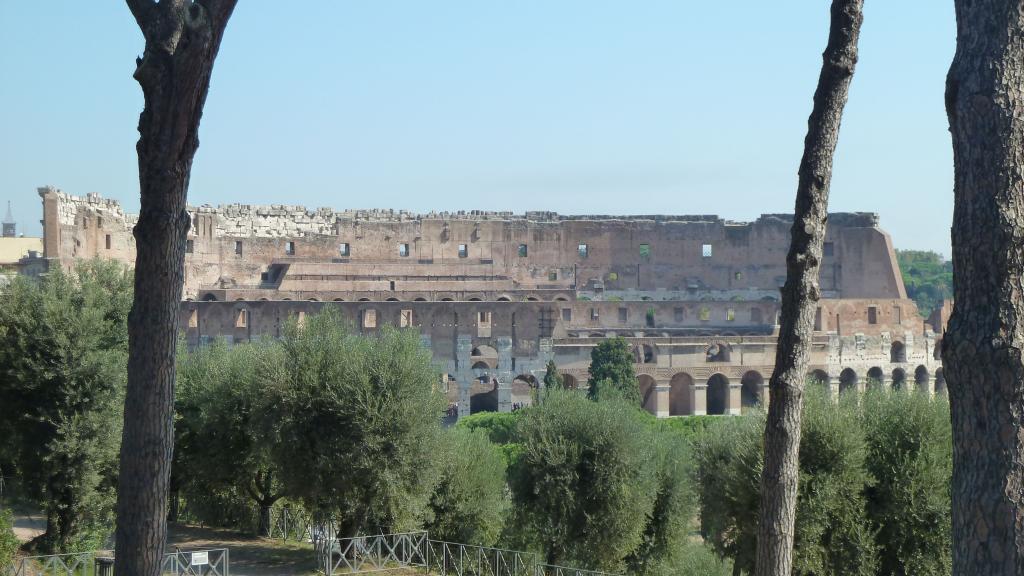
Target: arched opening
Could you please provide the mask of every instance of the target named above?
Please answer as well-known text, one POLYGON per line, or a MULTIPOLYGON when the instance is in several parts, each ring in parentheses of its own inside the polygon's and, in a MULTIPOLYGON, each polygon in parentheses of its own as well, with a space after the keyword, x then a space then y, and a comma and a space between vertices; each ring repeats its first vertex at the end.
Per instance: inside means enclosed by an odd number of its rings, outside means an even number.
POLYGON ((715 342, 710 344, 706 350, 706 362, 730 362, 731 351, 729 345, 724 342, 715 342))
POLYGON ((646 374, 642 374, 638 376, 639 388, 641 400, 641 404, 644 409, 653 414, 657 414, 657 399, 656 384, 654 378, 646 374))
POLYGON ((670 416, 687 415, 692 414, 691 399, 693 380, 690 375, 681 372, 674 375, 670 381, 669 404, 669 412, 670 416))
POLYGON ((929 380, 929 373, 927 367, 920 365, 915 370, 914 377, 915 387, 918 391, 925 392, 929 392, 930 385, 929 380))
POLYGON ((606 336, 602 333, 598 332, 593 332, 589 334, 588 333, 588 337, 593 338, 603 338, 606 336))
POLYGON ((727 377, 717 372, 709 378, 707 388, 706 397, 707 414, 712 415, 718 415, 725 414, 728 406, 729 386, 729 381, 727 377))
POLYGON ((537 381, 536 377, 530 374, 516 376, 511 385, 511 400, 513 404, 513 409, 529 406, 533 404, 537 381))
POLYGON ((941 350, 942 338, 937 338, 935 342, 935 348, 934 346, 933 356, 934 360, 941 360, 941 350))
POLYGON ((893 390, 903 390, 906 385, 906 372, 901 368, 897 368, 892 371, 892 375, 891 386, 893 390))
POLYGON ((815 386, 827 387, 830 382, 830 378, 827 372, 821 369, 815 369, 808 374, 808 383, 815 386))
POLYGON ((510 302, 511 300, 509 297, 505 296, 501 296, 497 298, 498 303, 499 302, 510 302))
POLYGON ((758 371, 748 371, 741 377, 741 410, 753 408, 763 403, 763 394, 764 378, 758 371))
POLYGON ((490 365, 485 361, 480 360, 474 363, 471 368, 474 370, 487 370, 491 369, 490 365))
POLYGON ((943 368, 937 368, 935 374, 935 394, 940 395, 946 394, 946 381, 944 376, 944 372, 943 368))
POLYGON ((526 301, 531 302, 535 302, 539 301, 539 299, 531 296, 526 298, 526 301))
POLYGON ((344 302, 344 299, 342 298, 334 298, 333 301, 336 302, 344 302))
POLYGON ((316 298, 314 297, 310 297, 312 298, 308 298, 307 301, 313 302, 317 302, 320 301, 316 298))
POLYGON ((876 366, 869 369, 867 373, 867 389, 877 389, 881 387, 884 380, 884 373, 881 368, 876 366))
POLYGON ((211 293, 207 293, 202 297, 202 301, 206 301, 209 302, 213 301, 217 301, 217 299, 215 295, 211 293))
POLYGON ((370 300, 369 298, 363 297, 364 298, 359 298, 358 302, 369 302, 370 300))
POLYGON ((475 297, 471 298, 470 297, 468 301, 473 302, 479 302, 483 301, 479 298, 475 297))
POLYGON ((562 296, 557 296, 554 300, 554 301, 559 302, 567 302, 568 300, 566 297, 562 296))
POLYGON ((387 298, 386 301, 391 302, 397 302, 401 301, 399 299, 394 297, 389 297, 391 298, 387 298))
POLYGON ((579 388, 579 384, 577 378, 572 375, 563 373, 562 376, 563 386, 565 389, 576 390, 579 388))
POLYGON ((656 362, 656 356, 654 348, 650 345, 646 344, 635 346, 634 351, 635 362, 639 364, 650 364, 656 362))
POLYGON ((891 343, 890 354, 890 363, 906 363, 906 352, 904 344, 898 340, 891 343))
POLYGON ((426 298, 422 297, 418 297, 413 300, 416 302, 426 302, 427 300, 426 298))
POLYGON ((840 374, 839 390, 840 394, 850 391, 856 391, 859 377, 854 370, 850 368, 845 368, 840 374))
POLYGON ((452 302, 453 300, 452 298, 446 297, 441 299, 442 302, 452 302))

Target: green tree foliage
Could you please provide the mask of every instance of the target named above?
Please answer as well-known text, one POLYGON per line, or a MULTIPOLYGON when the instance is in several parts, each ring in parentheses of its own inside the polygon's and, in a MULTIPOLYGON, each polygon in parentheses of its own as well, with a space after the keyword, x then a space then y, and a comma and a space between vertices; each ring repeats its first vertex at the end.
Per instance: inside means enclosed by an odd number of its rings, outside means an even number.
POLYGON ((433 539, 487 546, 493 545, 499 536, 505 523, 509 502, 505 484, 506 467, 504 459, 498 447, 491 443, 485 431, 455 428, 445 432, 440 464, 440 480, 430 501, 432 516, 426 523, 425 528, 433 539))
POLYGON ((639 384, 633 367, 634 357, 628 341, 620 337, 615 337, 602 340, 597 346, 592 349, 588 395, 593 399, 599 400, 609 396, 620 397, 629 402, 639 406, 640 402, 639 384))
POLYGON ((10 565, 18 549, 19 542, 13 531, 13 514, 8 510, 4 509, 0 509, 0 572, 3 572, 3 568, 10 565))
POLYGON ((513 502, 513 513, 507 537, 511 544, 539 551, 548 563, 585 567, 615 572, 630 565, 652 573, 672 556, 673 544, 684 544, 683 523, 692 516, 693 498, 684 481, 685 455, 676 451, 680 442, 658 442, 653 428, 637 407, 620 400, 590 402, 579 394, 552 390, 544 404, 524 412, 515 436, 522 449, 509 473, 513 502))
POLYGON ((99 545, 111 533, 126 370, 127 341, 126 320, 131 303, 132 281, 130 273, 117 263, 94 261, 80 263, 72 274, 55 269, 38 281, 19 276, 0 294, 0 420, 13 424, 10 437, 24 493, 46 512, 47 531, 33 542, 32 548, 45 552, 77 551, 99 545))
MULTIPOLYGON (((793 572, 797 575, 875 575, 877 556, 874 534, 869 525, 863 491, 871 480, 865 469, 866 445, 858 426, 857 414, 833 404, 821 394, 809 392, 801 427, 800 470, 793 572)), ((738 571, 749 573, 753 571, 756 552, 756 534, 759 509, 764 412, 756 411, 744 417, 725 419, 710 428, 697 444, 698 475, 701 494, 701 530, 706 540, 720 555, 732 558, 738 571)))
POLYGON ((930 399, 920 393, 888 394, 881 392, 871 392, 862 397, 861 417, 863 429, 867 437, 867 469, 876 481, 867 490, 869 515, 877 529, 877 539, 880 555, 880 574, 911 574, 921 576, 949 575, 952 569, 951 544, 951 504, 950 483, 952 472, 952 434, 948 404, 944 398, 930 399))
POLYGON ((940 254, 929 251, 909 251, 897 250, 896 255, 908 296, 915 301, 921 313, 926 317, 935 309, 941 306, 943 299, 952 299, 952 262, 944 260, 940 254))
POLYGON ((222 341, 179 355, 179 368, 176 429, 177 443, 174 475, 179 484, 184 484, 191 503, 210 502, 223 513, 223 508, 238 500, 248 503, 248 511, 255 505, 258 509, 257 534, 269 535, 271 506, 283 496, 279 473, 271 452, 283 414, 274 398, 271 383, 265 376, 282 361, 281 347, 271 342, 260 342, 227 347, 222 341))
POLYGON ((564 388, 564 380, 562 376, 558 371, 557 367, 554 360, 548 360, 545 375, 543 381, 546 389, 550 390, 555 389, 560 389, 564 388))
POLYGON ((457 422, 456 427, 472 431, 481 430, 485 432, 492 443, 502 445, 512 442, 516 425, 523 411, 505 413, 493 412, 482 412, 461 418, 457 422))
POLYGON ((435 387, 440 378, 428 351, 421 346, 417 333, 385 328, 374 336, 358 337, 346 330, 339 315, 330 309, 306 319, 303 327, 293 320, 285 326, 280 364, 268 367, 266 376, 275 388, 275 399, 284 415, 275 452, 287 493, 302 499, 309 509, 337 514, 342 534, 375 533, 417 528, 425 520, 437 480, 436 457, 442 431, 440 425, 445 400, 435 387))

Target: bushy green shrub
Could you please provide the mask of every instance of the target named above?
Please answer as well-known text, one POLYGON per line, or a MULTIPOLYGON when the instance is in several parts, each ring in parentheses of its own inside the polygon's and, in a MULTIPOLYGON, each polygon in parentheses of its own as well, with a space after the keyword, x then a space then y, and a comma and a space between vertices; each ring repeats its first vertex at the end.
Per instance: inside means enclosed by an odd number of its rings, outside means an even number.
POLYGON ((489 546, 495 543, 505 523, 509 502, 506 486, 506 464, 499 446, 492 444, 484 430, 471 430, 455 428, 445 432, 440 457, 440 481, 430 501, 432 515, 424 526, 432 538, 447 541, 489 546))
POLYGON ((11 563, 18 549, 19 543, 13 531, 13 514, 8 510, 4 509, 0 509, 0 572, 4 572, 2 569, 11 563))
POLYGON ((471 431, 481 430, 486 433, 491 442, 501 445, 511 443, 517 420, 518 422, 521 411, 507 413, 491 412, 482 412, 460 418, 457 422, 456 427, 471 431))
POLYGON ((588 381, 588 394, 591 399, 600 400, 612 397, 618 397, 639 407, 641 402, 638 381, 633 367, 634 359, 629 342, 621 337, 603 339, 591 352, 590 377, 588 381))
MULTIPOLYGON (((871 483, 864 464, 866 449, 856 412, 835 405, 821 394, 808 390, 803 421, 793 574, 818 576, 847 574, 870 575, 875 573, 877 558, 874 536, 867 518, 863 488, 871 483)), ((701 494, 701 530, 706 540, 720 555, 732 558, 739 570, 749 573, 754 568, 760 496, 760 477, 763 459, 764 412, 756 411, 744 417, 724 419, 713 425, 697 443, 698 476, 701 494)))
POLYGON ((946 575, 951 573, 951 504, 950 485, 952 469, 952 449, 951 428, 948 403, 943 397, 932 399, 920 393, 903 393, 869 392, 861 398, 862 427, 867 437, 867 469, 876 481, 867 489, 868 513, 877 532, 881 574, 912 574, 916 576, 946 575))

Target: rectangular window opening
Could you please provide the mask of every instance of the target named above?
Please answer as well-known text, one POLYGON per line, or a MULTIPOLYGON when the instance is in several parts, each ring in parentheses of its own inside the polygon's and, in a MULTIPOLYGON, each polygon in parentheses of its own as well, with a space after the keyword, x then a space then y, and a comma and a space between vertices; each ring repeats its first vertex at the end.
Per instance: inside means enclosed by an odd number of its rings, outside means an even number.
POLYGON ((877 324, 878 320, 877 315, 877 307, 873 306, 869 306, 867 311, 868 319, 868 323, 874 325, 872 324, 877 324))
POLYGON ((592 321, 596 321, 599 320, 599 313, 598 309, 594 308, 590 308, 590 317, 592 321))
POLYGON ((235 241, 234 244, 234 251, 235 255, 241 256, 243 253, 243 246, 242 241, 235 241))
POLYGON ((520 244, 518 247, 518 256, 521 257, 527 257, 528 255, 528 248, 527 244, 520 244))
POLYGON ((578 246, 578 254, 580 258, 588 258, 588 245, 584 243, 580 243, 578 246))
POLYGON ((289 241, 287 242, 286 243, 286 247, 285 251, 286 255, 292 256, 295 255, 295 245, 294 241, 289 241))
POLYGON ((817 306, 815 313, 813 331, 822 331, 822 308, 817 306))
POLYGON ((735 310, 731 308, 730 307, 727 311, 726 316, 726 321, 731 322, 735 321, 735 310))
POLYGON ((711 244, 702 244, 702 258, 711 258, 713 253, 713 248, 711 244))
POLYGON ((468 244, 458 244, 458 258, 464 258, 468 257, 468 244))
POLYGON ((677 307, 673 309, 674 321, 680 323, 685 320, 685 309, 681 307, 677 307))
POLYGON ((549 271, 548 277, 549 281, 557 281, 557 271, 551 270, 553 271, 549 271))
POLYGON ((345 257, 350 256, 350 245, 347 243, 339 243, 339 255, 345 257))
POLYGON ((108 251, 109 249, 110 251, 112 242, 111 241, 111 235, 106 233, 105 238, 105 246, 108 251))
POLYGON ((398 246, 398 252, 400 257, 408 257, 410 253, 409 247, 409 243, 400 243, 398 246))
POLYGON ((402 310, 400 316, 400 327, 404 328, 412 326, 413 322, 413 310, 402 310))
POLYGON ((242 309, 237 312, 235 327, 237 328, 248 328, 248 310, 242 309))
POLYGON ((628 308, 618 308, 618 316, 619 322, 625 324, 628 320, 628 308))
POLYGON ((902 323, 902 317, 901 310, 900 306, 894 306, 893 311, 893 322, 898 325, 902 323))
POLYGON ((699 321, 706 322, 710 320, 710 309, 706 307, 702 307, 699 311, 699 321))
POLYGON ((198 309, 192 309, 189 314, 188 325, 189 328, 198 328, 198 309))
POLYGON ((186 253, 190 254, 193 253, 194 249, 194 242, 192 239, 188 239, 187 241, 186 239, 186 253))
POLYGON ((565 321, 571 321, 572 319, 572 310, 569 308, 563 308, 562 311, 562 320, 565 321))
POLYGON ((651 254, 650 245, 646 243, 642 243, 644 244, 640 244, 639 250, 639 254, 642 259, 646 260, 650 258, 651 254))
POLYGON ((363 313, 363 328, 376 328, 377 324, 377 314, 376 310, 365 310, 363 313))

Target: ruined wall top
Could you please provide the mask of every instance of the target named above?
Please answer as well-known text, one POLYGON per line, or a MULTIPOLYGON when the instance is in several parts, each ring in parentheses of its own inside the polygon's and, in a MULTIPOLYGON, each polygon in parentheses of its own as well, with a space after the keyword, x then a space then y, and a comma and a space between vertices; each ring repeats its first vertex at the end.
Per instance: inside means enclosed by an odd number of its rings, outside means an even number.
POLYGON ((127 225, 132 226, 137 222, 138 216, 124 211, 118 201, 104 198, 97 193, 88 193, 84 198, 68 194, 52 186, 46 186, 38 188, 39 195, 44 198, 48 195, 55 195, 58 200, 58 218, 61 225, 73 226, 80 209, 85 209, 93 211, 101 215, 105 213, 115 218, 123 220, 127 225))

